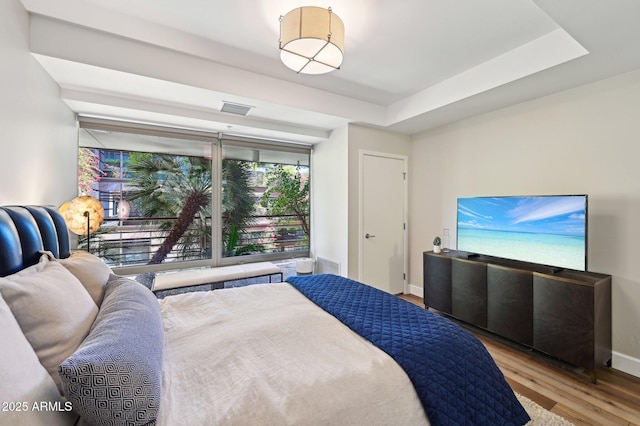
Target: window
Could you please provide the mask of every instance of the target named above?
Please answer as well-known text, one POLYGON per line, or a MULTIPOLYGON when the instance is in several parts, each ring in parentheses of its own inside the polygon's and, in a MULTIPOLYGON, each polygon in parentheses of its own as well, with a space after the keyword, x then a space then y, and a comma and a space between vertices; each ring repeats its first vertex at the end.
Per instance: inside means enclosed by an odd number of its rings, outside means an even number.
MULTIPOLYGON (((105 221, 99 230, 91 236, 91 250, 122 273, 139 273, 161 269, 195 266, 227 264, 250 261, 252 257, 267 260, 297 256, 309 256, 309 147, 268 142, 221 138, 216 134, 143 126, 133 126, 91 119, 81 119, 80 124, 78 165, 79 191, 99 198, 105 210, 105 221)), ((79 237, 79 246, 84 245, 83 237, 79 237)))
POLYGON ((243 141, 222 139, 222 233, 224 246, 223 257, 229 257, 248 254, 308 251, 310 234, 309 195, 310 186, 309 173, 309 150, 304 148, 267 145, 243 141))

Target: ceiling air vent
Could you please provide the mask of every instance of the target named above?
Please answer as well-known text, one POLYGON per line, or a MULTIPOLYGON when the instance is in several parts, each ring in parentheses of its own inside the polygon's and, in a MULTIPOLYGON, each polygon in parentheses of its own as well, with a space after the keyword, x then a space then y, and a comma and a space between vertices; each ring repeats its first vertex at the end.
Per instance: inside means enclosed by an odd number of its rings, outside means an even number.
POLYGON ((223 112, 231 113, 233 114, 246 116, 253 107, 252 106, 239 104, 225 101, 223 101, 223 104, 220 110, 223 112))

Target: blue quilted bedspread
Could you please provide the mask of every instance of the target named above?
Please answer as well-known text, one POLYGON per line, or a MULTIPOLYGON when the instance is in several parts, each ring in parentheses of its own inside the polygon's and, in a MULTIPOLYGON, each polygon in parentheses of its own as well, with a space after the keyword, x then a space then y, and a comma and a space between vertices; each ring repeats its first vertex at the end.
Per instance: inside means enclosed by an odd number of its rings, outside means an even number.
POLYGON ((286 280, 308 298, 356 332, 388 354, 406 371, 414 386, 430 421, 434 425, 521 425, 529 421, 529 417, 517 399, 490 355, 480 341, 467 331, 445 318, 382 291, 346 278, 333 275, 310 275, 290 278, 286 280))

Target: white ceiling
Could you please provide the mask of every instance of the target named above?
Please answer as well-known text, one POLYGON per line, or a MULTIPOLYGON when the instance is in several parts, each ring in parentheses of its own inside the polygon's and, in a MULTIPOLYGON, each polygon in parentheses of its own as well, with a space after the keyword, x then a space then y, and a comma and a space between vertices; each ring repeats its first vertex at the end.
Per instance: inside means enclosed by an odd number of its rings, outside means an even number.
POLYGON ((640 68, 640 0, 333 0, 330 5, 315 1, 275 0, 21 0, 31 15, 31 51, 61 87, 61 96, 76 113, 309 143, 325 140, 332 130, 347 123, 359 123, 409 134, 561 90, 640 68), (341 69, 325 75, 299 75, 280 64, 278 46, 279 16, 303 5, 329 6, 345 23, 345 58, 341 69), (225 100, 254 107, 246 118, 218 111, 225 100))

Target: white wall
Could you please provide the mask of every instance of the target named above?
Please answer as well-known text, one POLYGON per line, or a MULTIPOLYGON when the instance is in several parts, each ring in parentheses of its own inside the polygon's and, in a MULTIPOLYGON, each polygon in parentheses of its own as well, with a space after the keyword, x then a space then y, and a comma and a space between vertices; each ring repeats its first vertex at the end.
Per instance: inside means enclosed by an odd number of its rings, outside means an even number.
POLYGON ((410 194, 410 283, 422 287, 422 252, 431 249, 432 238, 446 227, 452 232, 451 244, 455 248, 456 198, 466 196, 561 194, 585 193, 589 195, 588 263, 589 270, 613 275, 613 367, 640 376, 640 222, 640 122, 640 72, 634 72, 462 121, 414 136, 412 141, 410 194))
POLYGON ((319 256, 331 261, 339 263, 341 275, 346 275, 348 268, 348 247, 347 243, 348 229, 348 188, 346 184, 348 177, 347 173, 348 163, 348 141, 347 126, 333 131, 329 140, 315 145, 313 151, 311 172, 312 198, 311 202, 312 226, 312 254, 314 258, 319 256))
POLYGON ((358 216, 359 206, 359 155, 362 150, 409 156, 411 150, 410 137, 378 129, 350 124, 333 132, 330 140, 314 145, 312 168, 312 217, 313 235, 312 249, 314 257, 320 256, 340 263, 341 275, 357 279, 359 274, 358 266, 359 254, 358 216))
POLYGON ((59 88, 29 52, 29 22, 28 15, 19 0, 3 0, 0 4, 0 55, 2 62, 0 69, 0 155, 2 167, 0 167, 0 205, 13 204, 40 204, 59 205, 77 195, 76 171, 77 141, 76 125, 73 113, 60 99, 59 88))

